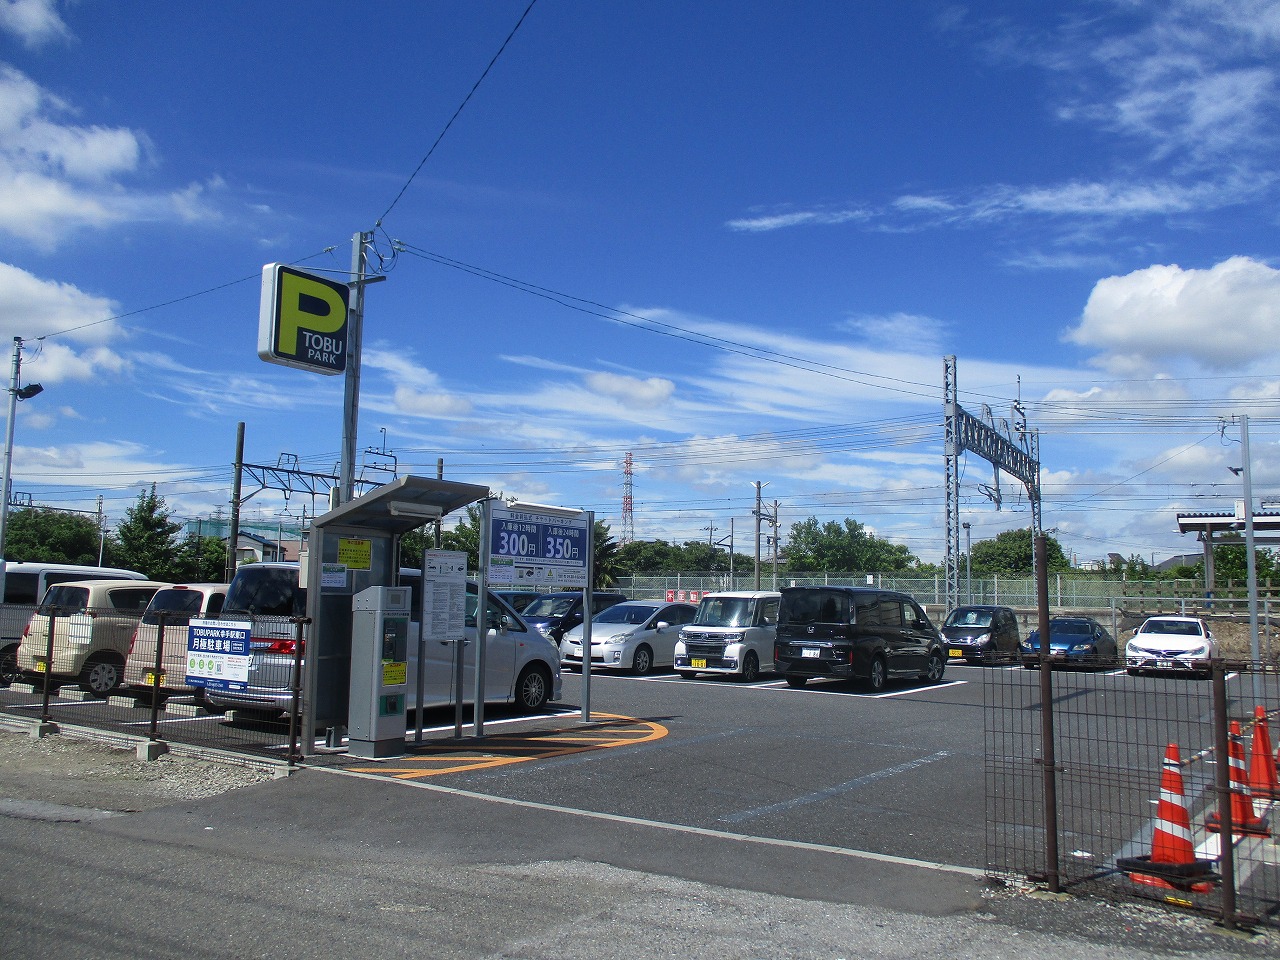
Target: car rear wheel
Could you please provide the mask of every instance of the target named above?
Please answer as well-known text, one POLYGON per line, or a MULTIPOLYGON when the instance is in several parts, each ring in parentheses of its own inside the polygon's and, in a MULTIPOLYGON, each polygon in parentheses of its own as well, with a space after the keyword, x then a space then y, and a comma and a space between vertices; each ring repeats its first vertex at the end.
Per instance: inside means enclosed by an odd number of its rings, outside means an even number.
POLYGON ((22 679, 22 675, 17 665, 17 646, 13 646, 0 651, 0 686, 7 686, 22 679))
POLYGON ((550 678, 545 669, 536 665, 530 665, 522 671, 517 681, 516 691, 518 706, 527 711, 539 710, 544 707, 548 700, 550 687, 550 678))
POLYGON ((887 682, 887 668, 883 657, 877 656, 872 659, 866 683, 872 692, 878 693, 884 690, 887 682))
POLYGON ((757 655, 749 650, 744 658, 740 679, 743 682, 753 682, 759 678, 760 672, 760 667, 757 655))
POLYGON ((945 662, 940 653, 934 651, 929 654, 925 672, 921 674, 921 679, 931 683, 939 683, 943 678, 945 670, 945 662))
POLYGON ((800 676, 787 675, 785 679, 789 687, 798 689, 805 687, 808 677, 800 676))
POLYGON ((79 684, 82 690, 98 698, 105 698, 120 685, 122 678, 122 665, 115 659, 106 655, 94 655, 85 665, 79 677, 79 684))
POLYGON ((653 664, 653 655, 651 650, 646 644, 641 644, 633 654, 632 673, 636 675, 643 675, 647 674, 652 670, 653 664))
POLYGON ((677 671, 677 673, 680 678, 688 680, 695 679, 698 675, 696 671, 677 671))

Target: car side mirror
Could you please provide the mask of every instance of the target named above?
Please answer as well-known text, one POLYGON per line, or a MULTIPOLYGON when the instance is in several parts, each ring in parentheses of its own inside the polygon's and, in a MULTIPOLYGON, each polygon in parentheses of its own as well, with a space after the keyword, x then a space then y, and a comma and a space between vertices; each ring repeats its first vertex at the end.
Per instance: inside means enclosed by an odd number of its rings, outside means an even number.
POLYGON ((667 629, 670 625, 670 623, 665 621, 659 621, 654 625, 653 629, 660 630, 667 629))

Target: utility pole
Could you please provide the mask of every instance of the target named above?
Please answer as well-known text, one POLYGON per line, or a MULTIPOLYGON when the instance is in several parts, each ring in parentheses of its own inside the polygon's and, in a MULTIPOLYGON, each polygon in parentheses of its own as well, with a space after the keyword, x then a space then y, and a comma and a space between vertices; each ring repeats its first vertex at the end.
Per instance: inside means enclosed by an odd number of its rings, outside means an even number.
POLYGON ((245 423, 242 421, 238 423, 231 503, 230 519, 226 566, 226 581, 230 582, 235 573, 238 543, 241 496, 241 478, 243 462, 245 423))
MULTIPOLYGON (((1260 664, 1257 588, 1254 521, 1251 484, 1251 461, 1248 422, 1248 415, 1241 415, 1242 471, 1246 549, 1246 563, 1251 659, 1255 666, 1260 664)), ((1256 668, 1252 673, 1255 701, 1261 696, 1260 678, 1256 668)))
POLYGON ((373 238, 372 232, 359 232, 353 235, 352 272, 354 286, 350 299, 347 336, 348 352, 346 363, 344 390, 344 411, 339 486, 339 504, 348 502, 354 497, 354 479, 358 425, 362 330, 366 264, 365 247, 373 238))
POLYGON ((779 539, 779 503, 776 499, 773 503, 771 522, 773 529, 773 556, 772 585, 771 589, 777 590, 778 586, 777 582, 780 544, 779 539))
POLYGON ((755 490, 755 506, 753 511, 755 530, 753 589, 758 591, 760 587, 760 535, 762 510, 761 505, 761 492, 763 484, 759 481, 753 483, 755 490))
POLYGON ((97 501, 97 524, 100 536, 100 547, 98 559, 98 565, 100 568, 103 564, 105 548, 105 522, 103 512, 103 496, 98 494, 97 501))

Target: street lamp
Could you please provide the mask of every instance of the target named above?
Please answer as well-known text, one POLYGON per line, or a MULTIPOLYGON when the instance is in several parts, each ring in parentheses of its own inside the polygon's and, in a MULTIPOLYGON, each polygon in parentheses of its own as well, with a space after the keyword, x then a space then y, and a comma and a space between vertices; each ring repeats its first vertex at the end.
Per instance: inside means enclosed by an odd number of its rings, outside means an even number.
POLYGON ((0 484, 0 601, 5 595, 6 563, 4 557, 10 495, 15 418, 17 401, 30 399, 43 391, 43 387, 38 383, 30 384, 25 387, 19 387, 20 378, 22 338, 14 336, 11 383, 8 389, 9 397, 6 436, 3 463, 3 475, 0 484))

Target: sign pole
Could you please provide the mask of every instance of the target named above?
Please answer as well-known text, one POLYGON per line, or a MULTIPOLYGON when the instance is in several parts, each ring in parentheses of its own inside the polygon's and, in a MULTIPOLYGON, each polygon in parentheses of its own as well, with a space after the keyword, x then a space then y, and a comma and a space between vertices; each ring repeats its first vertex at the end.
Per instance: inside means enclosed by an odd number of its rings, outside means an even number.
POLYGON ((476 616, 476 649, 474 657, 474 703, 473 708, 474 736, 478 738, 484 736, 484 713, 487 634, 489 630, 487 597, 490 560, 491 499, 486 498, 480 502, 480 519, 478 543, 477 607, 476 616))

